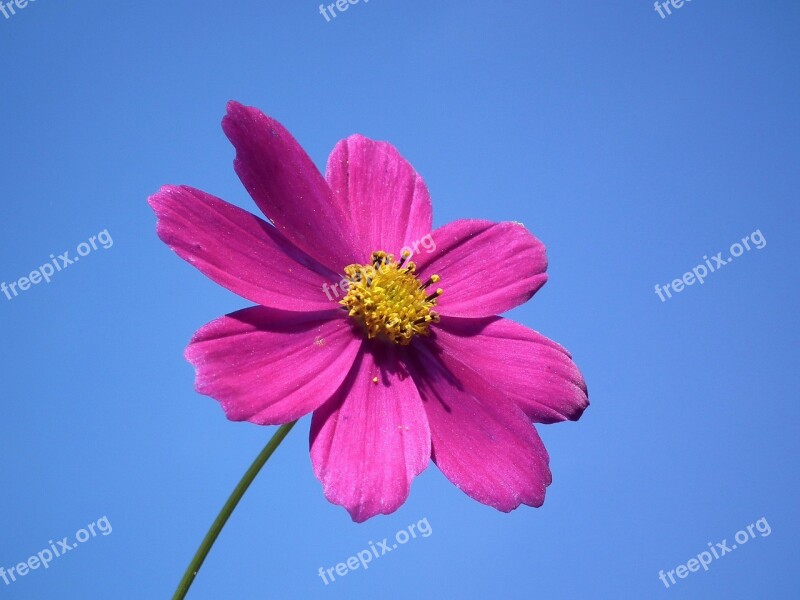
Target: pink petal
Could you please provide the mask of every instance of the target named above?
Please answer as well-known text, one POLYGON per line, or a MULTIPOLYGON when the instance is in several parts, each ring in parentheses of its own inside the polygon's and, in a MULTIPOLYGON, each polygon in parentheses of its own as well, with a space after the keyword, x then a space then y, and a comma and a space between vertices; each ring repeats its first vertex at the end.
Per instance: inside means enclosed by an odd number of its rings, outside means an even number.
POLYGON ((432 231, 432 209, 429 193, 423 180, 391 144, 384 142, 376 142, 360 135, 353 135, 337 144, 329 158, 326 177, 336 202, 350 215, 353 235, 359 248, 364 252, 363 261, 367 261, 372 251, 382 250, 399 256, 405 246, 414 251, 413 244, 421 240, 432 231))
POLYGON ((234 421, 248 421, 261 425, 283 424, 310 413, 332 396, 348 374, 362 342, 354 335, 349 320, 334 313, 284 313, 261 307, 253 307, 236 312, 207 324, 196 333, 186 351, 186 357, 197 369, 196 388, 199 393, 211 396, 220 402, 228 418, 234 421))
POLYGON ((567 420, 577 420, 588 406, 587 389, 581 374, 564 348, 538 333, 512 321, 498 317, 485 319, 457 319, 444 316, 436 330, 435 341, 442 351, 440 357, 445 366, 477 397, 493 402, 506 397, 517 403, 534 422, 549 423, 567 420))
POLYGON ((362 522, 378 514, 390 514, 399 508, 408 497, 412 480, 427 467, 430 455, 430 432, 424 409, 412 378, 400 369, 394 348, 373 344, 362 352, 347 380, 337 394, 323 406, 314 412, 311 429, 311 457, 315 473, 322 483, 326 498, 331 502, 345 507, 355 522, 362 522))
POLYGON ((283 235, 297 247, 337 273, 361 256, 351 244, 349 216, 334 202, 328 185, 305 151, 282 125, 257 109, 231 101, 222 124, 225 133, 237 151, 234 167, 242 182, 256 203, 283 235))
POLYGON ((525 302, 546 282, 547 259, 544 245, 520 224, 510 222, 496 223, 480 220, 459 220, 435 230, 432 234, 436 247, 431 253, 414 256, 422 282, 434 273, 442 276, 438 286, 445 290, 438 303, 438 312, 444 315, 477 318, 499 314, 525 302))
POLYGON ((276 229, 261 219, 210 194, 185 186, 165 186, 148 200, 158 217, 157 232, 160 238, 182 258, 192 264, 212 280, 233 292, 257 304, 290 311, 329 310, 338 306, 323 291, 323 284, 338 281, 339 277, 300 252, 284 239, 276 229))
POLYGON ((473 499, 507 513, 522 504, 538 507, 544 503, 546 487, 551 483, 548 455, 536 431, 523 411, 513 402, 502 397, 489 399, 477 397, 471 393, 445 368, 428 348, 428 343, 417 344, 411 364, 411 371, 420 393, 430 425, 433 460, 448 479, 473 499))

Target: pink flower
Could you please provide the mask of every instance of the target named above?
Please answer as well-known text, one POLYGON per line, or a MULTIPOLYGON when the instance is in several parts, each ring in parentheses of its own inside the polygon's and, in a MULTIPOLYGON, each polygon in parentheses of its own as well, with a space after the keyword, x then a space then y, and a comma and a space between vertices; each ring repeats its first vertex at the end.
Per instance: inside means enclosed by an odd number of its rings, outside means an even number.
POLYGON ((533 424, 578 419, 588 405, 585 382, 565 349, 536 332, 497 315, 527 301, 545 282, 547 262, 544 245, 519 224, 462 219, 432 231, 432 205, 424 181, 392 145, 355 135, 338 143, 329 158, 325 179, 288 130, 256 109, 231 102, 222 126, 236 150, 235 170, 253 199, 272 224, 207 193, 185 186, 166 186, 148 200, 158 217, 157 234, 171 249, 217 283, 257 305, 217 319, 197 331, 185 353, 197 371, 196 390, 219 401, 229 419, 265 425, 285 424, 311 412, 310 457, 327 499, 346 508, 356 522, 397 510, 408 497, 412 480, 433 461, 450 481, 477 501, 507 512, 522 504, 541 507, 550 481, 549 458, 533 424))

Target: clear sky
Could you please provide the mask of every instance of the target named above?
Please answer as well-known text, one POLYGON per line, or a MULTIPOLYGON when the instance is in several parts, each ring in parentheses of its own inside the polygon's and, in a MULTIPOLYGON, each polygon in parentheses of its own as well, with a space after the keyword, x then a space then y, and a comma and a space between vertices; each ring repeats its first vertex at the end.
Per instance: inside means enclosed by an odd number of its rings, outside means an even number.
POLYGON ((548 246, 551 279, 532 300, 509 315, 567 346, 587 378, 592 404, 579 422, 538 427, 549 450, 554 479, 543 508, 503 514, 468 499, 432 466, 414 482, 409 501, 397 512, 356 526, 344 510, 325 501, 308 456, 308 417, 301 421, 254 484, 216 544, 189 598, 566 598, 795 598, 797 587, 799 407, 795 383, 798 360, 798 209, 800 130, 800 4, 788 1, 693 0, 662 18, 649 1, 495 2, 362 1, 327 22, 315 2, 177 0, 165 3, 37 0, 0 21, 0 283, 11 282, 95 236, 95 245, 77 262, 9 300, 1 294, 0 565, 7 570, 94 523, 85 543, 7 585, 0 578, 0 598, 167 598, 226 496, 275 429, 226 421, 216 401, 193 392, 193 370, 181 355, 193 332, 211 319, 249 305, 181 261, 157 239, 147 197, 165 183, 190 183, 251 211, 257 210, 232 169, 233 150, 219 127, 228 99, 260 107, 290 129, 320 168, 337 140, 355 132, 394 143, 422 174, 431 189, 436 226, 464 217, 521 221, 548 246), (317 573, 426 518, 432 532, 326 585, 317 573), (754 232, 741 256, 693 285, 672 282, 754 232), (731 547, 739 530, 749 539, 702 569, 689 561, 719 542, 731 547), (675 571, 668 589, 658 574, 675 571))

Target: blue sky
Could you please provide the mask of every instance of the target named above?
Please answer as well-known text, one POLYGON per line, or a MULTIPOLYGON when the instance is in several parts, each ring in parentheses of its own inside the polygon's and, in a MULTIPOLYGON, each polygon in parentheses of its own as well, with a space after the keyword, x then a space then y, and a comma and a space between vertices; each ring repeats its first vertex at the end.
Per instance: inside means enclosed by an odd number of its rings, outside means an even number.
POLYGON ((650 2, 360 2, 327 23, 314 2, 174 2, 157 4, 37 0, 0 21, 0 282, 12 282, 103 231, 113 242, 10 300, 0 294, 3 417, 0 421, 0 567, 9 568, 105 516, 112 528, 7 586, 0 578, 0 598, 168 598, 194 550, 233 486, 273 431, 226 420, 216 402, 193 391, 193 371, 181 355, 193 332, 208 321, 248 305, 177 258, 157 239, 146 197, 168 182, 194 185, 252 211, 257 210, 232 170, 233 151, 218 125, 229 98, 260 107, 290 129, 320 168, 336 141, 354 132, 393 142, 422 174, 432 193, 436 226, 463 217, 521 221, 548 245, 550 282, 511 317, 566 345, 587 378, 592 405, 579 422, 540 427, 555 476, 544 507, 503 514, 468 499, 432 467, 414 482, 410 499, 397 513, 358 525, 324 498, 308 459, 308 417, 301 421, 251 488, 220 538, 191 591, 192 599, 239 598, 792 598, 798 519, 798 405, 793 380, 798 358, 797 163, 800 135, 800 7, 797 3, 693 0, 662 19, 650 2), (425 518, 432 531, 326 586, 317 573, 425 518), (757 230, 766 241, 663 303, 655 291, 757 230), (666 588, 658 577, 762 519, 771 529, 666 588))

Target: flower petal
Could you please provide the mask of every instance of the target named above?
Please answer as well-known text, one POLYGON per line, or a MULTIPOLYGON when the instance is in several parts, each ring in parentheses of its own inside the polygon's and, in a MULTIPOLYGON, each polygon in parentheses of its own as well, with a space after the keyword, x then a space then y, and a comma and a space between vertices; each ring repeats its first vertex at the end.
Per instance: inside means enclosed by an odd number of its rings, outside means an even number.
POLYGON ((211 396, 220 402, 228 418, 234 421, 247 421, 261 425, 283 424, 310 413, 332 396, 347 375, 357 355, 361 340, 354 335, 349 321, 335 313, 288 313, 253 306, 208 323, 196 333, 186 351, 186 357, 197 369, 196 388, 199 393, 211 396))
POLYGON ((328 185, 306 152, 283 126, 257 109, 231 101, 222 124, 224 132, 236 149, 235 169, 245 187, 259 207, 285 237, 297 247, 338 274, 346 266, 357 261, 359 254, 351 244, 349 216, 334 202, 328 185))
POLYGON ((419 242, 432 231, 432 209, 430 197, 425 183, 412 167, 390 143, 377 142, 360 135, 353 135, 338 143, 329 157, 326 174, 326 178, 336 201, 351 217, 351 228, 357 244, 364 254, 361 260, 367 262, 372 251, 384 250, 399 257, 402 249, 407 246, 414 252, 413 242, 419 242))
POLYGON ((480 220, 458 220, 436 230, 431 234, 436 247, 430 254, 421 254, 414 258, 422 282, 434 273, 441 276, 440 286, 444 291, 438 302, 437 310, 440 314, 461 317, 484 317, 499 314, 525 302, 546 282, 547 257, 544 245, 520 224, 509 222, 496 223, 480 220))
POLYGON ((505 396, 517 403, 534 422, 551 423, 567 420, 577 420, 588 406, 587 389, 580 372, 565 349, 542 335, 510 320, 498 317, 483 319, 459 319, 444 316, 437 327, 435 341, 441 348, 440 360, 476 396, 492 402, 505 396))
POLYGON ((316 311, 337 308, 336 303, 325 295, 323 284, 340 278, 296 249, 281 236, 275 228, 256 216, 202 191, 186 186, 166 186, 147 200, 159 218, 157 229, 158 236, 183 259, 192 264, 215 282, 254 303, 288 311, 316 311))
POLYGON ((521 409, 511 400, 500 398, 489 400, 472 395, 442 364, 425 342, 416 346, 417 353, 411 356, 411 373, 416 383, 430 424, 433 460, 448 479, 473 499, 507 513, 522 504, 538 507, 544 502, 546 488, 551 482, 548 455, 535 429, 521 409))
POLYGON ((390 514, 399 508, 408 496, 412 479, 427 467, 430 456, 430 432, 424 409, 412 378, 400 369, 396 349, 378 344, 366 345, 345 383, 336 395, 314 412, 310 434, 311 457, 315 473, 321 482, 327 499, 346 508, 355 522, 362 522, 378 514, 390 514))

